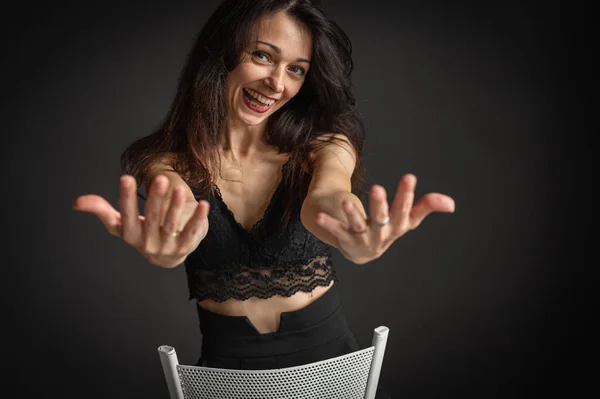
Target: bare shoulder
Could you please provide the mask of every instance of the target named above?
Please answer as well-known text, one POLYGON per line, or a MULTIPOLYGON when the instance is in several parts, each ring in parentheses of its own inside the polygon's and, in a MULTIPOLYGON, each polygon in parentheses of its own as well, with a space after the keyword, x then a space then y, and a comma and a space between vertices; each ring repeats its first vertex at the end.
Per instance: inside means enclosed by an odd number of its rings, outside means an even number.
POLYGON ((161 174, 172 173, 177 174, 174 169, 173 165, 177 158, 175 153, 166 153, 160 157, 156 159, 148 165, 145 176, 144 183, 148 187, 157 175, 161 174))
POLYGON ((172 165, 177 159, 176 153, 170 152, 163 154, 150 164, 148 168, 148 172, 153 171, 165 169, 163 170, 174 170, 172 165))
POLYGON ((326 133, 319 136, 312 141, 313 148, 310 154, 311 159, 314 163, 316 168, 320 168, 324 167, 328 169, 332 167, 342 167, 351 174, 355 167, 357 154, 354 147, 345 134, 338 133, 326 133))
POLYGON ((186 201, 195 201, 193 192, 178 172, 173 167, 174 162, 178 159, 176 153, 165 153, 165 154, 150 165, 149 165, 144 184, 146 191, 148 192, 150 186, 157 176, 162 175, 168 178, 170 184, 168 193, 170 197, 170 194, 175 186, 183 186, 186 194, 186 201))

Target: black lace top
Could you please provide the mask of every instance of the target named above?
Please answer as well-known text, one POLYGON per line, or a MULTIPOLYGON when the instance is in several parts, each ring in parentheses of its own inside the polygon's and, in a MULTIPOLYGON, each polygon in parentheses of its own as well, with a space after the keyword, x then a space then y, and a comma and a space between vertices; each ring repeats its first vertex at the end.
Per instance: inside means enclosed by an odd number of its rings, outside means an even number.
POLYGON ((300 213, 301 203, 296 205, 289 224, 284 228, 280 228, 278 224, 284 205, 281 199, 285 192, 288 161, 282 168, 283 176, 262 218, 248 231, 235 219, 233 214, 222 199, 219 189, 215 186, 215 195, 208 195, 204 198, 210 203, 209 220, 209 231, 196 250, 189 255, 185 262, 189 291, 189 298, 198 300, 211 299, 218 302, 222 302, 230 298, 241 300, 256 297, 265 299, 277 295, 288 297, 299 291, 309 292, 318 286, 328 286, 332 280, 337 281, 331 258, 332 247, 321 241, 306 229, 301 222, 300 213))

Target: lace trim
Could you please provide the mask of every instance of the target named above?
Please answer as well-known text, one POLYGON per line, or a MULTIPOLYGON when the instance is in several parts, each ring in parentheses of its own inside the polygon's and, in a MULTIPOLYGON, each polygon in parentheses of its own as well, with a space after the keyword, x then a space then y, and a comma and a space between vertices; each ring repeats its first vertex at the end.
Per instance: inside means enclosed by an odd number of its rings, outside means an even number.
POLYGON ((256 268, 252 268, 242 265, 236 265, 226 270, 211 271, 203 269, 194 270, 194 283, 190 288, 190 294, 189 299, 195 299, 199 301, 206 299, 222 302, 228 299, 244 300, 254 297, 264 299, 277 295, 289 297, 300 291, 309 292, 313 290, 318 286, 327 286, 333 281, 338 281, 330 256, 317 256, 304 264, 284 265, 256 268))
POLYGON ((281 179, 272 196, 261 218, 248 230, 245 229, 242 224, 237 221, 234 214, 227 205, 223 199, 221 192, 219 188, 215 183, 211 183, 215 190, 216 196, 218 200, 223 207, 229 215, 231 219, 240 229, 246 233, 251 234, 259 228, 263 223, 266 218, 270 213, 272 209, 276 202, 275 200, 277 196, 283 187, 285 182, 286 174, 286 170, 291 161, 291 157, 286 163, 282 165, 281 170, 282 175, 281 179))

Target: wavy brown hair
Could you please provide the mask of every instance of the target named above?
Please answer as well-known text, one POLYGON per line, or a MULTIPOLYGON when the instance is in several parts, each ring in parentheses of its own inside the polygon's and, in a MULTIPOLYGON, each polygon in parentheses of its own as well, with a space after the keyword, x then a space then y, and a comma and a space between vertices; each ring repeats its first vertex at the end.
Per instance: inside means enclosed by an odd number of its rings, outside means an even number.
POLYGON ((288 221, 293 207, 305 199, 313 166, 309 154, 338 139, 328 133, 342 133, 353 146, 357 162, 352 178, 352 191, 359 196, 363 189, 364 171, 361 155, 365 136, 363 122, 355 104, 351 80, 353 67, 351 42, 343 30, 326 16, 320 4, 310 0, 225 0, 213 13, 200 32, 189 54, 179 79, 176 94, 166 116, 155 131, 130 143, 121 155, 121 172, 135 177, 139 187, 144 184, 148 168, 160 160, 169 162, 197 196, 212 188, 211 181, 220 167, 219 147, 227 110, 225 83, 227 74, 235 69, 250 45, 253 31, 262 17, 284 10, 307 27, 312 36, 313 48, 311 67, 299 92, 279 110, 268 118, 266 142, 276 148, 281 153, 291 154, 288 187, 293 188, 286 197, 284 224, 288 221))

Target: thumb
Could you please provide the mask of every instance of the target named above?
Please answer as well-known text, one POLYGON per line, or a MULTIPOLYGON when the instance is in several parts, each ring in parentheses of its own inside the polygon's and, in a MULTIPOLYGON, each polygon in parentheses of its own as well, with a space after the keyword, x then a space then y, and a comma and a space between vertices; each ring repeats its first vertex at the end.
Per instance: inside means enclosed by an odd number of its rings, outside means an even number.
POLYGON ((418 200, 413 207, 410 214, 411 229, 418 227, 425 218, 430 214, 434 212, 453 213, 455 208, 454 200, 449 196, 438 193, 429 193, 418 200))
POLYGON ((73 202, 72 206, 74 210, 95 214, 103 224, 109 233, 120 237, 121 216, 119 212, 107 201, 103 198, 97 195, 84 195, 79 197, 73 202))

